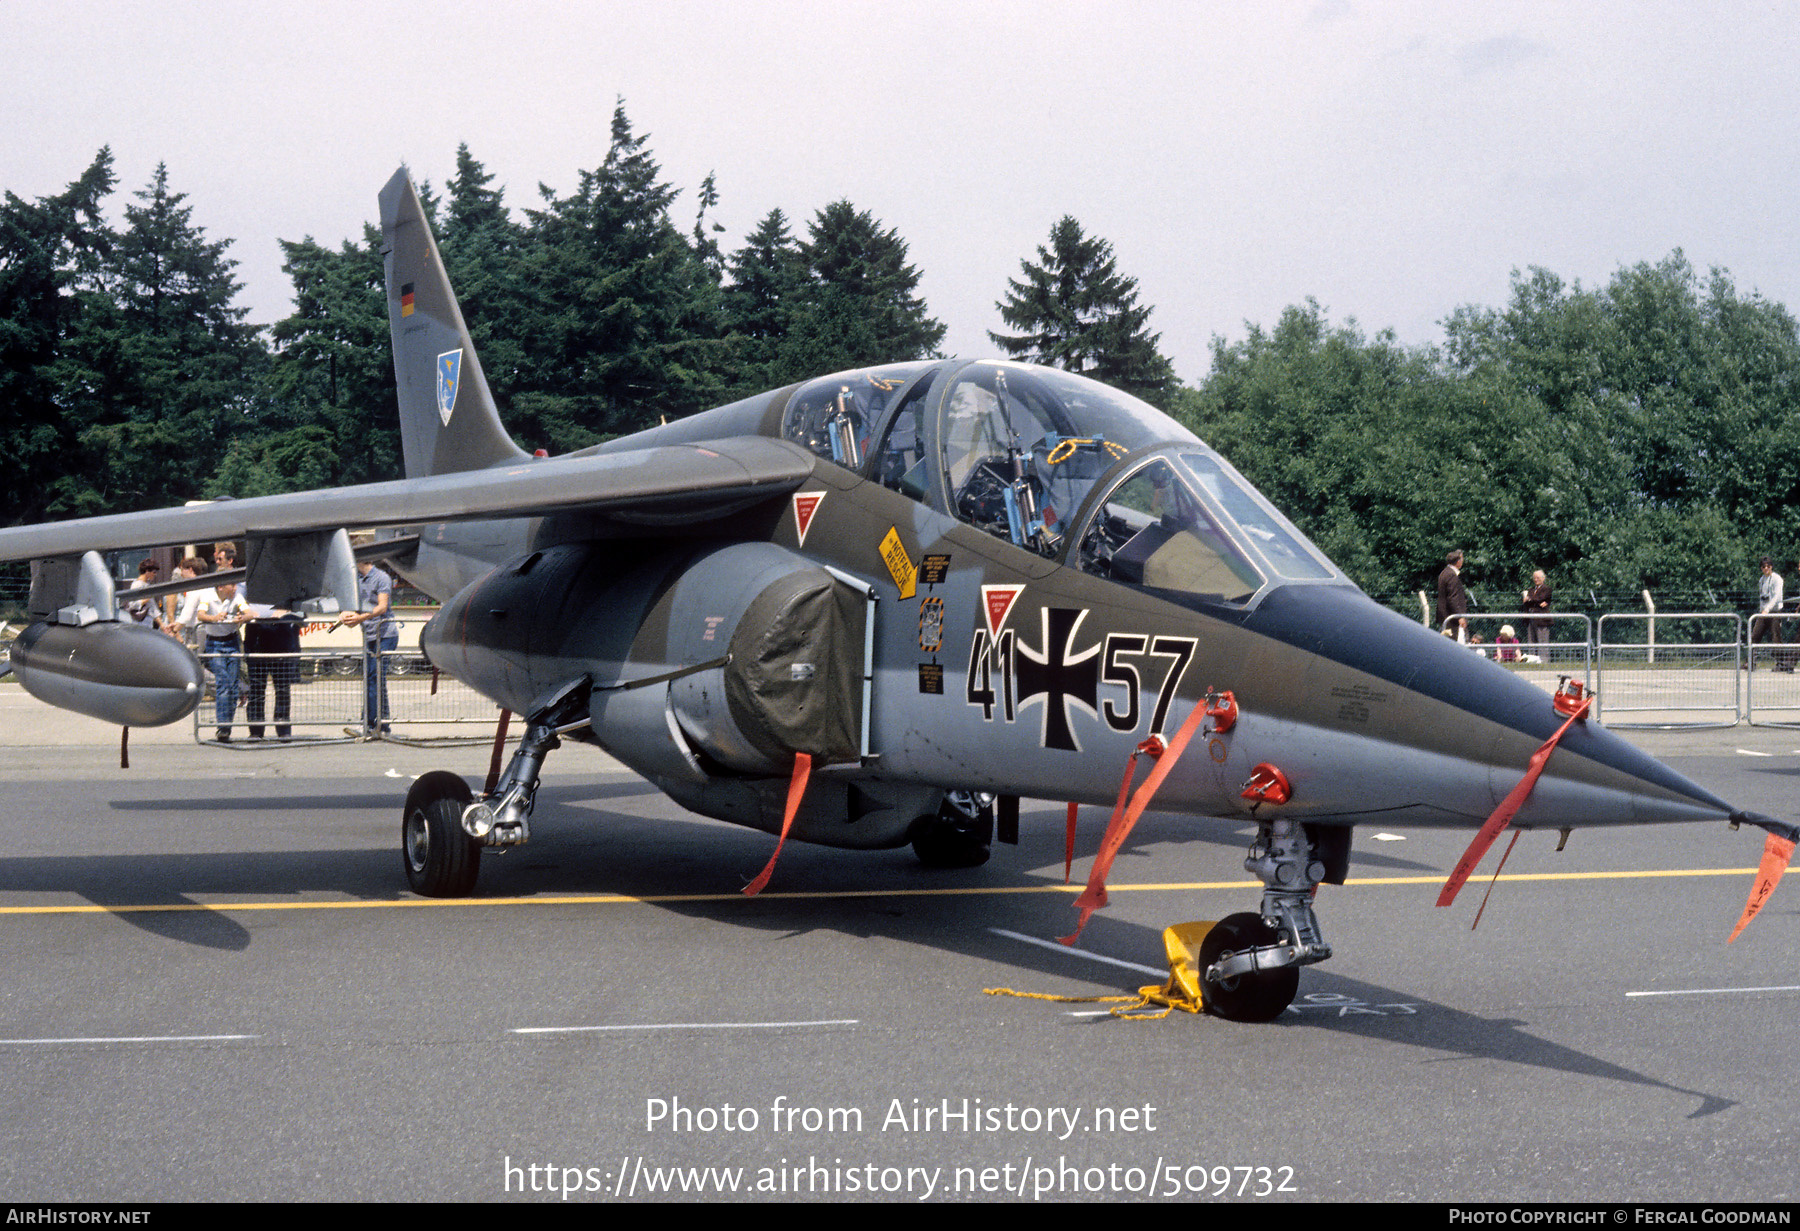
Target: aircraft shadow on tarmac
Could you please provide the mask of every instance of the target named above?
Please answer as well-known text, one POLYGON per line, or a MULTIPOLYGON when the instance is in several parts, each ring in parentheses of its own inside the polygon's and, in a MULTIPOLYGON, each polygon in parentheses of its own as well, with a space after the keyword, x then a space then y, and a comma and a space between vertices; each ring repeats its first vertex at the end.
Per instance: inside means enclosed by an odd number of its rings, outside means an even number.
MULTIPOLYGON (((753 901, 735 897, 774 849, 771 835, 690 816, 619 816, 606 805, 658 792, 636 780, 545 787, 540 795, 538 834, 527 848, 484 860, 479 897, 621 894, 653 898, 655 908, 732 926, 799 935, 825 930, 860 938, 883 937, 998 964, 1044 982, 1031 989, 1079 995, 1134 990, 1152 977, 1091 963, 995 934, 994 928, 1052 937, 1073 925, 1069 896, 979 892, 1044 886, 1062 860, 1062 810, 1027 804, 1018 848, 999 847, 987 866, 963 871, 926 870, 908 850, 854 852, 788 843, 766 896, 753 901), (783 892, 842 891, 866 896, 786 899, 783 892), (967 896, 907 896, 909 890, 971 889, 967 896)), ((372 847, 173 855, 134 854, 0 858, 0 886, 13 891, 77 894, 141 930, 179 942, 224 951, 249 949, 252 933, 232 916, 201 906, 196 898, 250 898, 330 892, 369 902, 407 898, 396 844, 372 847)), ((1487 1018, 1314 967, 1303 972, 1300 997, 1278 1023, 1256 1026, 1190 1019, 1175 1028, 1230 1030, 1298 1029, 1338 1032, 1443 1051, 1446 1059, 1484 1059, 1658 1089, 1700 1100, 1690 1119, 1735 1105, 1720 1096, 1688 1090, 1527 1033, 1523 1020, 1487 1018)), ((1114 864, 1113 882, 1172 880, 1168 844, 1181 841, 1180 875, 1236 881, 1249 826, 1147 813, 1114 864)), ((391 793, 117 801, 121 811, 295 811, 309 815, 396 811, 391 793)), ((1081 946, 1096 953, 1134 955, 1148 966, 1162 950, 1160 932, 1103 912, 1092 919, 1081 946)), ((1358 849, 1350 876, 1387 870, 1440 871, 1434 865, 1358 849)), ((1077 847, 1077 882, 1100 837, 1104 816, 1084 809, 1077 847)), ((1253 909, 1256 887, 1248 880, 1234 909, 1253 909)), ((1095 1028, 1123 1024, 1098 1016, 1095 1028)))
POLYGON ((1465 1059, 1485 1059, 1664 1090, 1700 1101, 1686 1118, 1697 1119, 1734 1107, 1735 1101, 1701 1091, 1679 1087, 1525 1032, 1528 1022, 1509 1018, 1485 1018, 1430 1001, 1409 1001, 1397 992, 1316 968, 1302 978, 1302 994, 1284 1018, 1285 1024, 1324 1029, 1388 1041, 1401 1041, 1450 1053, 1436 1063, 1465 1059), (1408 1028, 1404 1036, 1392 1029, 1396 1019, 1385 1014, 1399 1004, 1414 1010, 1402 1019, 1408 1028))

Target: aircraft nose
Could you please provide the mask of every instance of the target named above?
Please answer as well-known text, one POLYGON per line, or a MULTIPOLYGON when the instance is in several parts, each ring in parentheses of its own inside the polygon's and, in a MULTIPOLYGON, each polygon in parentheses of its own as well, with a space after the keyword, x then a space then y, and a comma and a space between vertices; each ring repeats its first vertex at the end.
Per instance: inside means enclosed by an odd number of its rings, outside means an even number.
MULTIPOLYGON (((1544 688, 1457 643, 1383 607, 1353 588, 1334 586, 1289 586, 1270 592, 1246 622, 1252 629, 1456 709, 1457 715, 1432 706, 1420 707, 1445 716, 1428 734, 1466 761, 1486 765, 1487 793, 1495 805, 1522 779, 1532 752, 1563 725, 1567 716, 1557 712, 1544 688)), ((1516 821, 1521 825, 1593 825, 1725 820, 1735 813, 1730 804, 1589 719, 1570 725, 1516 821)))

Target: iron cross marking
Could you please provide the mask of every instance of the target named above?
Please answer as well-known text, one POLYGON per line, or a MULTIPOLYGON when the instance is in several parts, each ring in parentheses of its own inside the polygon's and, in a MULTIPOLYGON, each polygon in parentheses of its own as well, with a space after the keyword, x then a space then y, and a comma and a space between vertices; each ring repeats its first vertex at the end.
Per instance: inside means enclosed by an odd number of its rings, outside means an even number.
POLYGON ((1043 747, 1072 751, 1081 751, 1072 728, 1070 706, 1080 706, 1091 716, 1096 713, 1100 643, 1076 653, 1075 640, 1087 609, 1045 608, 1041 616, 1043 650, 1037 652, 1020 640, 1017 645, 1016 672, 1020 696, 1019 709, 1035 703, 1044 706, 1040 739, 1043 747))

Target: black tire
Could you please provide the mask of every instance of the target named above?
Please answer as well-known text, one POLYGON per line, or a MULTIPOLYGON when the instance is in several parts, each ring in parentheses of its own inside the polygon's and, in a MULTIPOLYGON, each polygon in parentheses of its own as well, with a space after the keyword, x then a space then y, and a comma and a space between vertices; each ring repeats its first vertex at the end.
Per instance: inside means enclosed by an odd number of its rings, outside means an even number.
POLYGON ((960 869, 980 866, 988 861, 994 821, 991 798, 984 803, 970 792, 949 792, 935 817, 920 817, 916 824, 912 844, 916 855, 928 868, 960 869))
POLYGON ((409 790, 403 813, 401 844, 402 863, 409 885, 418 894, 429 897, 464 897, 471 893, 478 877, 482 844, 465 833, 461 825, 462 812, 472 800, 472 791, 461 777, 441 770, 421 776, 409 790))
POLYGON ((1197 960, 1204 1007, 1210 1013, 1228 1020, 1244 1022, 1270 1022, 1281 1015, 1297 994, 1299 968, 1292 966, 1247 974, 1217 982, 1205 979, 1205 971, 1213 964, 1234 953, 1252 948, 1280 943, 1280 934, 1264 922, 1259 914, 1246 912, 1230 915, 1213 926, 1202 941, 1197 960))

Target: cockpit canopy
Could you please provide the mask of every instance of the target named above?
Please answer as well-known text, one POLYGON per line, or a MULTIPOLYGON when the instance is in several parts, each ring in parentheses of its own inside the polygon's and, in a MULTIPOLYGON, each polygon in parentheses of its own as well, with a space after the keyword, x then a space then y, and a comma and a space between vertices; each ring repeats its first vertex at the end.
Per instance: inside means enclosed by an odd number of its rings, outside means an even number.
POLYGON ((1291 582, 1344 581, 1344 576, 1221 457, 1176 422, 1144 402, 1092 380, 1060 370, 1000 361, 889 364, 820 378, 795 390, 782 416, 782 435, 835 462, 1022 548, 1087 572, 1173 597, 1247 605, 1269 586, 1291 582))

